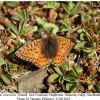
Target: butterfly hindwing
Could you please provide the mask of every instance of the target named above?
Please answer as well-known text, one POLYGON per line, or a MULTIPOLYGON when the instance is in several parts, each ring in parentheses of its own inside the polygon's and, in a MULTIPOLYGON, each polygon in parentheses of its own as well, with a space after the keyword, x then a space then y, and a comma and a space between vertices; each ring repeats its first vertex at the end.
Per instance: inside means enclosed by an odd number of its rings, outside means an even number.
POLYGON ((36 60, 35 60, 34 64, 40 68, 47 67, 51 64, 50 63, 49 59, 46 58, 44 54, 40 53, 36 60))

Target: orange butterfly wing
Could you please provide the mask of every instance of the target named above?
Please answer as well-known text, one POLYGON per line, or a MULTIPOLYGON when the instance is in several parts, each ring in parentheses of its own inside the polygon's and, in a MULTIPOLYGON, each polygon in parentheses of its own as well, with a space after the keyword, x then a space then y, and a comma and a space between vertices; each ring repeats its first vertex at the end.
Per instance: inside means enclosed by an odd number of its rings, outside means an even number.
POLYGON ((52 64, 60 66, 58 65, 61 65, 63 63, 64 63, 66 55, 68 54, 71 49, 73 45, 74 44, 70 41, 71 40, 63 37, 56 36, 58 37, 55 37, 57 41, 58 45, 58 50, 55 57, 53 58, 52 63, 52 64))
POLYGON ((44 56, 45 55, 41 53, 41 49, 42 43, 43 42, 42 39, 37 39, 39 40, 36 40, 22 47, 18 50, 17 50, 15 54, 17 54, 15 55, 22 59, 26 61, 32 62, 34 64, 40 68, 47 66, 51 65, 50 64, 49 60, 44 56))

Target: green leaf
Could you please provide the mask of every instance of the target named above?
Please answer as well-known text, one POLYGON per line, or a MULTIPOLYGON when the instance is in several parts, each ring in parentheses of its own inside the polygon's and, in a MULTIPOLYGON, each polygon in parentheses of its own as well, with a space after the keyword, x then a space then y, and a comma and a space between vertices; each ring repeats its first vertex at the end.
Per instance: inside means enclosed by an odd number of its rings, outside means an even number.
POLYGON ((43 25, 48 22, 46 22, 46 21, 41 19, 40 17, 36 16, 35 15, 35 20, 36 20, 38 24, 43 25))
POLYGON ((71 82, 69 83, 75 82, 79 82, 71 77, 64 77, 64 79, 66 82, 71 82))
POLYGON ((62 6, 67 13, 70 14, 70 12, 68 6, 66 4, 62 3, 62 6))
POLYGON ((68 91, 75 92, 79 87, 79 83, 73 84, 75 83, 66 83, 66 90, 68 91))
POLYGON ((4 86, 3 85, 3 83, 0 79, 0 87, 4 86))
POLYGON ((68 65, 64 64, 62 64, 62 68, 67 69, 65 68, 69 68, 68 65))
POLYGON ((66 27, 66 28, 70 28, 71 26, 71 24, 69 20, 67 19, 69 18, 64 18, 66 19, 62 19, 61 18, 60 23, 66 27))
POLYGON ((74 48, 74 49, 78 49, 83 48, 85 47, 85 43, 81 42, 80 42, 76 44, 74 48))
POLYGON ((65 27, 65 26, 61 25, 60 28, 60 32, 65 32, 69 30, 65 27))
POLYGON ((18 16, 12 16, 11 18, 16 21, 20 21, 21 18, 18 16))
POLYGON ((49 23, 44 23, 43 26, 44 27, 52 28, 57 27, 55 24, 49 23))
POLYGON ((35 18, 38 24, 42 25, 44 28, 52 28, 53 30, 53 32, 51 33, 55 34, 59 31, 59 27, 54 24, 50 23, 47 22, 36 16, 35 17, 35 18))
POLYGON ((10 66, 8 62, 7 61, 6 66, 7 72, 10 73, 10 66))
POLYGON ((80 6, 81 2, 79 2, 75 5, 73 2, 69 2, 69 3, 68 7, 66 4, 62 3, 62 6, 67 13, 71 15, 73 15, 79 13, 77 10, 80 6))
POLYGON ((77 78, 74 74, 70 72, 68 75, 68 78, 63 78, 67 81, 72 82, 77 82, 75 83, 79 82, 79 78, 77 78))
POLYGON ((18 26, 19 35, 21 35, 24 24, 24 21, 20 20, 19 27, 18 26))
POLYGON ((80 40, 85 40, 86 39, 84 33, 81 33, 80 36, 80 40))
POLYGON ((69 77, 71 81, 76 82, 80 81, 78 79, 80 78, 75 75, 77 74, 73 74, 75 73, 71 70, 68 75, 68 77, 69 77))
POLYGON ((55 26, 52 32, 54 34, 55 34, 59 31, 59 27, 57 26, 55 26))
POLYGON ((54 1, 47 2, 49 1, 45 2, 45 5, 42 7, 47 9, 48 8, 57 8, 61 5, 59 4, 61 3, 54 1))
POLYGON ((88 90, 90 90, 94 87, 93 86, 91 83, 88 87, 88 90))
POLYGON ((53 74, 49 76, 48 81, 48 82, 52 83, 59 82, 59 79, 60 75, 58 74, 53 74))
POLYGON ((27 10, 24 10, 24 13, 25 23, 28 19, 28 14, 27 10))
POLYGON ((3 80, 6 84, 10 84, 11 82, 10 77, 9 79, 8 75, 3 72, 1 74, 2 81, 3 80))
POLYGON ((87 16, 84 11, 80 10, 82 11, 79 11, 81 15, 81 18, 82 22, 87 22, 87 16))
POLYGON ((60 68, 58 67, 54 67, 55 71, 60 75, 64 75, 63 74, 60 68))
POLYGON ((86 48, 82 50, 83 52, 90 53, 92 52, 92 49, 90 48, 86 48))
POLYGON ((25 26, 27 27, 24 27, 22 31, 24 32, 22 33, 26 33, 32 30, 34 28, 30 26, 25 26))
POLYGON ((79 78, 79 75, 75 67, 74 66, 72 70, 74 74, 77 78, 79 78))
POLYGON ((75 3, 71 1, 68 3, 68 8, 70 12, 74 9, 75 5, 75 3))
POLYGON ((94 49, 98 49, 98 42, 96 41, 97 42, 93 42, 93 45, 94 49))
POLYGON ((19 33, 16 26, 12 23, 10 22, 7 23, 7 24, 16 35, 19 35, 19 33))
POLYGON ((78 2, 73 8, 73 10, 71 12, 72 16, 73 15, 78 13, 77 9, 80 7, 81 3, 82 2, 78 2))
MULTIPOLYGON (((69 72, 68 76, 70 80, 71 81, 75 82, 79 82, 79 75, 75 67, 73 67, 73 69, 69 72)), ((67 78, 64 79, 67 81, 67 78)))
POLYGON ((71 83, 66 83, 66 90, 69 91, 70 91, 70 87, 74 84, 71 83))
POLYGON ((72 27, 70 21, 69 22, 68 18, 67 18, 60 20, 60 23, 63 25, 60 25, 60 31, 62 32, 63 30, 63 32, 67 31, 67 35, 71 35, 70 34, 72 30, 72 27))
POLYGON ((87 55, 90 57, 94 57, 92 56, 96 53, 93 51, 87 55))
POLYGON ((51 33, 55 34, 59 31, 59 27, 54 24, 50 23, 44 23, 43 27, 49 28, 53 28, 53 32, 51 33))
POLYGON ((22 12, 20 12, 17 10, 18 15, 19 15, 22 20, 25 20, 25 18, 22 12))
POLYGON ((6 63, 3 58, 3 57, 0 56, 0 66, 6 63))
POLYGON ((82 29, 78 29, 77 32, 79 34, 80 34, 85 31, 83 30, 85 29, 80 28, 82 29))
POLYGON ((79 75, 81 75, 83 71, 84 70, 80 67, 76 67, 76 69, 79 75))
POLYGON ((36 26, 34 26, 31 31, 32 33, 37 31, 38 29, 38 27, 36 26))
POLYGON ((64 81, 63 76, 60 76, 59 79, 59 83, 62 83, 62 85, 64 81))
POLYGON ((19 4, 19 1, 6 1, 6 6, 13 7, 19 4))
POLYGON ((97 89, 100 94, 100 83, 97 84, 97 89))
POLYGON ((18 49, 22 46, 20 41, 19 40, 18 38, 17 40, 17 47, 16 48, 18 49))

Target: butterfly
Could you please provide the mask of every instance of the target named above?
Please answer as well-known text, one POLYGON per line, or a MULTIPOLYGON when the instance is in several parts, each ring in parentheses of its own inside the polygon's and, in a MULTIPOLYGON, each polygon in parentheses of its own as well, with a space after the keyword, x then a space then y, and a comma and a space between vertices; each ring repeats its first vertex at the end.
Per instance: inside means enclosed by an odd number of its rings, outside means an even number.
POLYGON ((21 59, 26 61, 31 62, 37 66, 37 67, 42 68, 47 67, 51 64, 56 65, 54 66, 59 66, 65 62, 67 54, 69 53, 72 48, 73 44, 70 39, 64 37, 58 36, 51 36, 44 38, 35 40, 25 45, 19 49, 15 52, 16 56, 17 56, 21 59))

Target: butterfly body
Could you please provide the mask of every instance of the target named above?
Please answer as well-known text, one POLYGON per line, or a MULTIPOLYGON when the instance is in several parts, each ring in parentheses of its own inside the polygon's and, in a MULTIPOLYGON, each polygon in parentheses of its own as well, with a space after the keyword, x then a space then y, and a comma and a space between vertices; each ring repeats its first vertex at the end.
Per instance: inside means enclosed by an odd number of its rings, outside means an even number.
POLYGON ((20 58, 27 61, 31 62, 40 68, 47 67, 51 64, 60 66, 63 62, 64 64, 65 58, 66 56, 71 49, 73 44, 70 40, 71 39, 63 38, 65 37, 55 36, 50 36, 48 37, 36 40, 22 47, 18 50, 17 50, 15 54, 20 58))
POLYGON ((53 37, 46 37, 48 38, 44 38, 42 42, 42 46, 41 51, 45 56, 47 59, 52 59, 56 56, 56 52, 54 51, 57 51, 58 47, 57 48, 58 43, 57 45, 57 40, 53 37))

